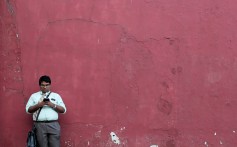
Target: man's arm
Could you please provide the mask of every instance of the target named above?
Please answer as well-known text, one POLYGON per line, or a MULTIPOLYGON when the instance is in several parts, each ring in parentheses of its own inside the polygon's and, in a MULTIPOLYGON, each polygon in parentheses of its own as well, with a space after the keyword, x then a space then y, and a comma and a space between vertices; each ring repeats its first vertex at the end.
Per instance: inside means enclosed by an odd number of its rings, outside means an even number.
POLYGON ((40 108, 44 106, 45 104, 46 103, 42 101, 42 102, 37 103, 36 105, 32 106, 29 107, 28 110, 29 113, 33 113, 39 109, 40 108))
POLYGON ((44 104, 49 106, 59 113, 64 113, 65 111, 64 107, 63 107, 59 105, 57 105, 49 101, 50 102, 44 102, 46 103, 44 104))
POLYGON ((53 109, 59 113, 64 113, 65 111, 65 110, 62 106, 56 105, 53 107, 55 108, 53 109))
POLYGON ((57 98, 56 108, 54 104, 53 107, 55 110, 56 111, 59 113, 66 113, 66 111, 67 111, 64 103, 60 95, 58 93, 56 98, 57 98))

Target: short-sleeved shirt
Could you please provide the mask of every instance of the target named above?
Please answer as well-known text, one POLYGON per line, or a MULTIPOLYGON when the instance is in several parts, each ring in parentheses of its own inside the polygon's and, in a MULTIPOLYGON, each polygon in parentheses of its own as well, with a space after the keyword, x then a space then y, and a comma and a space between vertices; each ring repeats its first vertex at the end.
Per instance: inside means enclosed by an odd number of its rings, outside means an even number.
MULTIPOLYGON (((58 114, 54 109, 47 105, 43 106, 41 111, 40 113, 37 121, 47 121, 58 120, 58 114)), ((46 97, 49 93, 48 91, 46 94, 46 96, 43 95, 42 91, 40 91, 31 95, 31 96, 28 101, 26 105, 26 112, 29 113, 28 111, 29 107, 36 105, 40 101, 42 101, 45 96, 46 97)), ((62 106, 65 110, 64 114, 66 112, 66 108, 64 103, 60 95, 56 93, 52 92, 51 92, 48 98, 49 98, 51 102, 57 105, 62 106)), ((33 120, 36 121, 36 117, 39 110, 37 110, 37 111, 33 113, 33 120)))

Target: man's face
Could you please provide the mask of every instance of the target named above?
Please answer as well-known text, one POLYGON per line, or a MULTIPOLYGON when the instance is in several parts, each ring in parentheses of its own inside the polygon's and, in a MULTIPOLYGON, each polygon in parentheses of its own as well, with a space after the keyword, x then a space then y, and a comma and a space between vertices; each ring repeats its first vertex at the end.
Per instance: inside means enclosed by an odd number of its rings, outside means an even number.
POLYGON ((48 83, 44 81, 42 82, 41 82, 40 86, 40 90, 44 93, 45 93, 50 91, 50 83, 48 83))

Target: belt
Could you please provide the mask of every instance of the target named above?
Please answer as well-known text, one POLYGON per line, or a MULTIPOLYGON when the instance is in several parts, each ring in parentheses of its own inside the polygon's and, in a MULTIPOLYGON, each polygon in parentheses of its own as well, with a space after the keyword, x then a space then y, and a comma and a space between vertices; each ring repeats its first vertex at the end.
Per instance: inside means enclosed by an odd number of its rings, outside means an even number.
POLYGON ((59 120, 51 120, 47 121, 33 121, 36 123, 48 123, 57 122, 59 120))

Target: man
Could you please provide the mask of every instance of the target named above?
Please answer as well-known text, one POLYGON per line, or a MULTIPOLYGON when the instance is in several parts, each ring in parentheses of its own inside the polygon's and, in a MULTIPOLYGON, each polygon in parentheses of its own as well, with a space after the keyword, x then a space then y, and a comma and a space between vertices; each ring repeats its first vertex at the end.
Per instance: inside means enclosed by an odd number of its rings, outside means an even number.
POLYGON ((45 75, 46 76, 41 76, 39 80, 40 91, 33 94, 31 96, 28 101, 26 105, 26 112, 29 113, 33 114, 33 120, 35 124, 36 128, 36 133, 39 146, 40 147, 60 147, 60 126, 58 122, 58 113, 64 113, 66 112, 66 108, 64 103, 62 99, 59 94, 50 91, 51 85, 51 81, 50 77, 45 75), (36 122, 36 117, 39 112, 38 120, 36 122), (42 108, 40 112, 39 114, 40 107, 41 108, 42 108), (47 95, 48 99, 46 100, 47 95))

